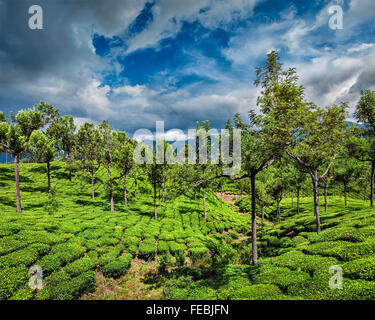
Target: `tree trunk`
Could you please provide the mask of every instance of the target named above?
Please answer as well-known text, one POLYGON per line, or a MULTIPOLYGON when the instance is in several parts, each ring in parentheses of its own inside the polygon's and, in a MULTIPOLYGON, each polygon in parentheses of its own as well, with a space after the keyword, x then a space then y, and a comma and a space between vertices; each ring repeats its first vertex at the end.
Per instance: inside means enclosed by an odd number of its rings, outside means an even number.
POLYGON ((156 183, 154 183, 154 212, 155 220, 157 220, 157 194, 156 187, 156 183))
POLYGON ((297 191, 297 214, 301 213, 300 212, 300 188, 298 188, 297 191))
POLYGON ((197 197, 196 190, 194 190, 194 197, 195 201, 197 201, 197 197))
POLYGON ((19 162, 18 155, 16 155, 14 156, 15 174, 16 193, 17 212, 20 213, 22 212, 21 201, 20 191, 19 176, 19 162))
POLYGON ((280 202, 281 201, 277 200, 277 215, 278 223, 281 223, 280 207, 280 202))
POLYGON ((110 182, 110 199, 111 211, 114 211, 114 201, 113 186, 112 182, 113 182, 111 178, 111 171, 110 166, 109 164, 107 169, 108 171, 108 175, 110 182))
POLYGON ((9 151, 5 150, 6 156, 6 164, 8 164, 8 152, 9 151))
POLYGON ((344 184, 344 194, 345 202, 345 206, 347 206, 347 184, 344 184))
POLYGON ((72 173, 71 162, 71 153, 68 153, 68 158, 69 174, 69 182, 71 182, 72 173))
POLYGON ((319 234, 321 230, 320 225, 319 207, 318 192, 318 180, 317 178, 312 176, 313 187, 314 191, 314 212, 316 220, 317 233, 319 234))
POLYGON ((324 186, 324 191, 325 207, 325 211, 327 214, 328 210, 328 205, 327 196, 328 198, 327 193, 328 185, 325 181, 324 186))
POLYGON ((252 261, 253 265, 257 265, 258 256, 257 245, 257 233, 256 212, 256 200, 255 179, 255 174, 252 174, 250 178, 251 180, 251 205, 252 225, 252 261))
POLYGON ((375 175, 375 162, 372 162, 371 171, 371 203, 370 201, 371 206, 374 206, 374 191, 375 175))
POLYGON ((125 207, 128 207, 127 193, 126 178, 126 173, 123 177, 123 183, 124 195, 124 199, 125 207))
POLYGON ((162 200, 164 203, 165 199, 165 188, 166 180, 164 176, 163 180, 163 184, 162 195, 162 200))
POLYGON ((46 164, 47 166, 47 173, 48 187, 48 191, 50 191, 51 187, 50 171, 50 163, 48 160, 46 164))
POLYGON ((161 189, 159 186, 159 207, 161 210, 161 189))
POLYGON ((205 222, 206 220, 207 222, 207 218, 206 205, 206 187, 204 187, 203 198, 204 215, 205 222))
POLYGON ((262 221, 264 221, 264 205, 262 205, 262 221))
POLYGON ((94 174, 94 170, 92 170, 91 173, 91 177, 92 193, 92 200, 95 200, 95 181, 94 174))

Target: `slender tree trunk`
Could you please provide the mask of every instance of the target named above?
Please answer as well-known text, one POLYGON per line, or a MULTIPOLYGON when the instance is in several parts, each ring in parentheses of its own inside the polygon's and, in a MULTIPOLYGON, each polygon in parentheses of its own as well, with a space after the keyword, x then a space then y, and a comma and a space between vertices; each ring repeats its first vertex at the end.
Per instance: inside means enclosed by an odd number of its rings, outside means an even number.
POLYGON ((95 181, 94 174, 94 170, 92 170, 91 173, 91 178, 92 194, 92 200, 95 200, 95 181))
POLYGON ((123 179, 123 183, 124 195, 124 199, 125 207, 128 207, 127 191, 126 180, 126 174, 124 174, 123 179))
POLYGON ((280 208, 280 202, 281 201, 277 200, 277 215, 278 223, 281 223, 281 219, 280 208))
POLYGON ((50 163, 48 160, 46 164, 47 166, 47 173, 48 187, 48 191, 50 191, 51 187, 50 171, 50 163))
POLYGON ((345 206, 347 206, 347 184, 344 184, 344 194, 345 202, 345 206))
POLYGON ((165 190, 166 180, 164 176, 163 180, 163 184, 162 195, 162 200, 164 203, 165 199, 165 190))
POLYGON ((324 184, 324 191, 325 207, 325 211, 327 214, 328 210, 328 199, 327 201, 328 195, 328 185, 326 181, 324 184))
POLYGON ((16 155, 14 156, 15 174, 16 194, 17 212, 20 213, 22 212, 21 202, 19 178, 19 160, 18 155, 16 155))
POLYGON ((196 190, 194 190, 194 197, 195 201, 197 201, 197 197, 196 190))
POLYGON ((203 192, 203 201, 204 213, 204 217, 205 221, 207 221, 207 217, 206 206, 206 187, 204 187, 203 192))
POLYGON ((251 174, 251 205, 252 225, 252 261, 253 265, 257 265, 258 256, 257 243, 257 233, 256 212, 256 196, 255 183, 255 179, 256 175, 255 174, 251 174))
MULTIPOLYGON (((319 234, 321 230, 320 223, 319 208, 318 189, 318 180, 316 177, 312 177, 313 186, 314 192, 314 212, 316 220, 317 233, 319 234)), ((317 174, 316 175, 317 177, 317 174)))
POLYGON ((159 202, 159 207, 161 210, 161 189, 160 186, 158 192, 159 190, 159 200, 158 198, 159 202))
POLYGON ((157 220, 157 196, 156 183, 154 183, 154 212, 155 220, 157 220))
POLYGON ((300 188, 298 188, 297 191, 297 214, 301 213, 300 212, 300 188))
POLYGON ((69 174, 69 181, 70 183, 72 179, 72 175, 71 160, 71 153, 68 153, 68 158, 69 174))
POLYGON ((371 203, 370 201, 371 206, 374 206, 374 192, 375 176, 375 162, 372 162, 371 171, 371 203))
POLYGON ((6 156, 6 164, 8 164, 8 152, 9 151, 5 150, 6 156))
POLYGON ((110 199, 111 211, 114 211, 114 201, 113 182, 111 178, 111 174, 110 163, 108 166, 108 175, 110 182, 110 199))

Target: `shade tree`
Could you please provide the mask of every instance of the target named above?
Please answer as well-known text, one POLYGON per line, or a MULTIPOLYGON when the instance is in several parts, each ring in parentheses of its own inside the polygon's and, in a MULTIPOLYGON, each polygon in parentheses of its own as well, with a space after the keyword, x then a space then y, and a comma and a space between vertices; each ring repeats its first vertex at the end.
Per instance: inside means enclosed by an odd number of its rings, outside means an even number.
POLYGON ((66 115, 62 117, 56 117, 49 126, 46 131, 48 135, 54 137, 58 143, 59 149, 64 151, 64 160, 68 162, 68 178, 71 183, 72 176, 72 165, 74 158, 74 153, 76 145, 76 137, 75 135, 76 127, 74 123, 74 117, 66 115))
POLYGON ((99 130, 95 127, 93 123, 84 123, 79 129, 76 135, 76 155, 80 162, 80 166, 81 170, 87 171, 90 175, 91 179, 91 194, 93 201, 95 198, 95 173, 99 170, 101 163, 100 159, 101 147, 102 146, 100 136, 99 130))
POLYGON ((30 138, 34 131, 40 129, 43 125, 42 115, 35 107, 30 109, 20 110, 16 115, 11 113, 11 121, 0 122, 0 146, 8 151, 14 159, 16 194, 16 202, 17 212, 21 213, 22 209, 21 202, 19 169, 19 163, 22 156, 25 155, 28 150, 30 138))
POLYGON ((375 92, 370 90, 362 90, 360 99, 357 104, 356 109, 354 114, 358 122, 362 123, 363 127, 357 129, 357 139, 352 139, 349 148, 349 154, 361 161, 370 163, 371 167, 370 182, 370 205, 374 207, 374 196, 375 174, 375 92))
POLYGON ((114 133, 116 142, 116 147, 113 152, 113 159, 114 167, 116 168, 123 180, 123 187, 124 201, 125 207, 128 207, 127 184, 127 178, 129 174, 133 168, 134 164, 134 160, 133 156, 135 147, 136 145, 136 141, 128 137, 125 132, 118 131, 114 133))
POLYGON ((344 194, 345 206, 347 206, 347 197, 348 185, 355 180, 359 178, 362 170, 363 170, 363 166, 357 160, 353 158, 349 158, 346 154, 343 154, 336 162, 332 169, 333 173, 334 180, 339 184, 343 184, 344 194))
POLYGON ((320 182, 328 173, 337 156, 341 150, 345 142, 346 135, 344 130, 347 125, 345 121, 347 105, 345 102, 338 106, 336 105, 325 108, 318 108, 309 112, 308 119, 297 135, 293 135, 293 143, 287 148, 287 154, 298 163, 299 167, 311 177, 314 196, 314 213, 316 220, 316 230, 318 234, 321 231, 318 201, 319 197, 318 192, 320 182))
POLYGON ((51 173, 50 164, 54 159, 56 155, 57 149, 57 143, 54 138, 49 136, 43 132, 39 130, 35 130, 31 135, 30 139, 29 150, 32 154, 35 160, 39 162, 46 163, 46 168, 48 192, 51 190, 51 173))
POLYGON ((113 173, 114 157, 115 151, 118 146, 118 142, 115 134, 110 126, 107 121, 103 121, 99 126, 100 144, 99 161, 104 167, 107 172, 107 176, 105 182, 105 187, 109 197, 110 203, 110 210, 114 212, 114 193, 115 181, 113 173))

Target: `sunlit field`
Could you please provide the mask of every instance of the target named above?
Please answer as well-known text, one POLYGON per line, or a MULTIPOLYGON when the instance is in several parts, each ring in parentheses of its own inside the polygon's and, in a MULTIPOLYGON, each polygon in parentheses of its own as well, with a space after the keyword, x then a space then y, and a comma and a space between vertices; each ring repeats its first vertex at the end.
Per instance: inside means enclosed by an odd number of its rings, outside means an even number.
POLYGON ((312 198, 301 197, 300 214, 296 214, 296 203, 287 198, 281 202, 281 224, 272 219, 273 208, 268 208, 265 220, 258 219, 259 262, 255 267, 251 265, 251 218, 249 213, 242 212, 240 203, 248 201, 246 196, 236 205, 224 202, 221 209, 220 193, 207 192, 207 223, 203 218, 202 200, 183 196, 163 202, 158 214, 158 222, 154 218, 154 206, 150 185, 145 181, 139 181, 136 200, 132 183, 128 183, 129 207, 125 209, 120 191, 115 194, 116 204, 115 211, 111 212, 107 196, 100 184, 101 171, 97 175, 96 200, 91 199, 91 183, 81 173, 73 172, 72 182, 68 181, 66 163, 56 162, 51 164, 52 184, 57 189, 58 209, 51 215, 44 207, 49 201, 46 184, 45 164, 20 164, 22 204, 22 214, 16 213, 13 170, 13 164, 0 165, 0 299, 240 299, 375 299, 375 213, 366 202, 350 198, 346 208, 342 197, 328 197, 328 212, 324 213, 324 200, 320 199, 322 233, 316 234, 312 198), (342 290, 331 290, 328 285, 330 277, 329 268, 336 265, 342 266, 344 279, 342 290), (43 289, 30 290, 28 269, 35 264, 43 269, 43 289))

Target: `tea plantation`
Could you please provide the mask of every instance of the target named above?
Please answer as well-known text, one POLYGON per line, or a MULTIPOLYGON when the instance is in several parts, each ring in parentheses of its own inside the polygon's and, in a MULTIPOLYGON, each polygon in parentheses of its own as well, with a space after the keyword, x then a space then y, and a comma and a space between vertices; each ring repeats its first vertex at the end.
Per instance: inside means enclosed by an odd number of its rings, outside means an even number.
MULTIPOLYGON (((153 272, 142 275, 140 281, 148 285, 151 290, 159 287, 160 299, 375 299, 375 212, 363 201, 350 199, 348 208, 344 206, 343 199, 338 197, 330 197, 328 214, 322 209, 322 233, 316 235, 312 198, 301 198, 301 213, 297 215, 288 198, 282 202, 282 224, 258 221, 259 264, 255 267, 251 265, 250 215, 239 211, 231 205, 224 203, 222 209, 219 199, 209 192, 207 205, 208 213, 207 223, 203 218, 203 205, 186 196, 164 202, 159 210, 157 222, 153 217, 153 203, 150 188, 145 182, 140 184, 136 200, 129 183, 129 207, 125 208, 121 200, 121 189, 116 195, 116 210, 111 213, 105 193, 98 182, 96 200, 91 200, 90 183, 80 176, 74 176, 71 183, 67 180, 65 163, 52 163, 52 184, 56 187, 59 206, 57 212, 51 215, 43 207, 48 201, 46 187, 45 166, 37 164, 21 164, 21 189, 23 212, 17 215, 15 208, 13 165, 0 165, 0 299, 57 300, 102 297, 98 282, 101 277, 115 281, 119 287, 123 286, 129 270, 136 261, 146 265, 157 265, 153 272), (29 267, 38 264, 43 270, 43 289, 34 291, 29 288, 29 267), (333 274, 329 274, 329 268, 336 265, 342 267, 344 280, 342 289, 330 289, 328 283, 333 274)), ((105 298, 113 298, 109 293, 105 298)))

